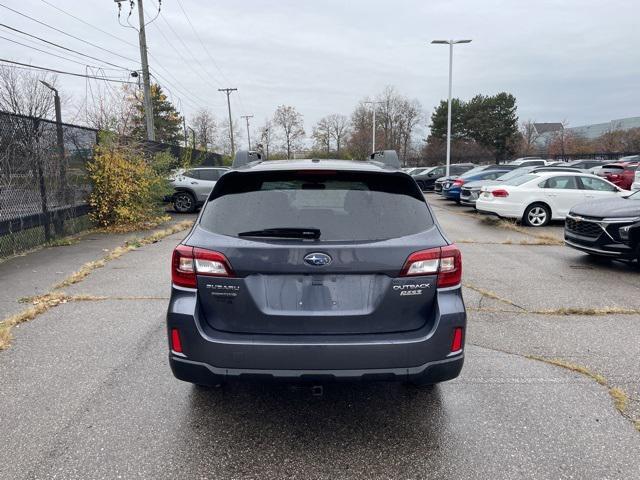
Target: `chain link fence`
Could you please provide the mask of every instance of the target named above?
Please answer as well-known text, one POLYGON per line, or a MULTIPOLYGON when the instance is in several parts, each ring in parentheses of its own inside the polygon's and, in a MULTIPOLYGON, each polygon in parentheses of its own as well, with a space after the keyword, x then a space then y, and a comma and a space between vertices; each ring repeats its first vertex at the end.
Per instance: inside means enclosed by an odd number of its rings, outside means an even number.
MULTIPOLYGON (((90 228, 88 197, 91 191, 91 185, 86 168, 98 141, 98 130, 5 112, 0 112, 0 259, 90 228)), ((155 154, 166 150, 177 159, 183 159, 186 153, 192 165, 222 165, 222 157, 218 154, 157 142, 138 142, 142 154, 152 160, 155 154)))
POLYGON ((0 257, 11 255, 83 230, 89 226, 87 199, 90 190, 90 186, 85 167, 97 141, 97 130, 54 122, 42 119, 0 112, 0 257))

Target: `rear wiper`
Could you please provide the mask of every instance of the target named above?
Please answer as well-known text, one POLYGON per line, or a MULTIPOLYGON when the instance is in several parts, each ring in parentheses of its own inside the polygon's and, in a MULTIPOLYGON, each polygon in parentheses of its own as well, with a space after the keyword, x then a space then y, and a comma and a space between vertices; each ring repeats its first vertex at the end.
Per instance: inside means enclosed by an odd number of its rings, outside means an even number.
POLYGON ((284 228, 274 228, 243 232, 239 233, 237 237, 263 237, 286 238, 315 239, 320 238, 321 232, 318 228, 284 228))

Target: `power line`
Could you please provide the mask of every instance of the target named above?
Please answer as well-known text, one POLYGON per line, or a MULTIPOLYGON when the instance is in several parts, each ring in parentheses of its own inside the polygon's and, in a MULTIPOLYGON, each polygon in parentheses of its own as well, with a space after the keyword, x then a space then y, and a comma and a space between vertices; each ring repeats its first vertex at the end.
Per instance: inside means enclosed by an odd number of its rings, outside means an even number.
MULTIPOLYGON (((206 73, 206 69, 202 64, 199 59, 192 54, 191 51, 182 38, 173 28, 164 15, 165 14, 161 14, 162 19, 169 29, 177 39, 181 43, 183 47, 185 52, 189 52, 191 59, 201 68, 202 72, 192 68, 189 63, 191 69, 199 75, 202 80, 210 84, 214 89, 222 84, 216 80, 217 85, 215 85, 207 78, 201 73, 203 72, 206 73)), ((156 30, 158 30, 166 41, 171 45, 173 49, 177 51, 171 42, 168 42, 168 40, 160 28, 156 24, 156 30)), ((179 56, 184 56, 184 51, 183 53, 177 52, 179 56)), ((152 0, 151 0, 154 5, 156 3, 152 0)), ((213 78, 213 76, 209 75, 213 78)))
POLYGON ((189 17, 180 0, 176 0, 185 17, 191 29, 194 33, 200 44, 203 50, 208 57, 219 72, 224 80, 228 83, 231 83, 222 71, 215 60, 211 55, 209 51, 205 46, 199 34, 193 25, 189 17))
MULTIPOLYGON (((53 47, 36 41, 31 39, 22 37, 22 36, 11 31, 7 31, 3 32, 11 36, 12 38, 29 43, 29 45, 33 45, 44 48, 57 54, 61 53, 60 50, 53 47)), ((83 62, 83 66, 86 62, 85 59, 79 56, 72 53, 66 53, 67 56, 83 62)), ((108 70, 121 72, 122 69, 109 68, 108 70)))
POLYGON ((0 7, 4 8, 13 12, 21 16, 29 19, 35 22, 48 28, 58 32, 64 35, 87 44, 106 52, 119 57, 136 63, 137 65, 137 60, 132 59, 88 41, 81 38, 68 33, 64 31, 32 17, 0 3, 0 7))
MULTIPOLYGON (((209 59, 220 74, 223 80, 227 82, 228 84, 232 83, 227 77, 222 70, 205 45, 197 30, 195 28, 187 12, 183 6, 181 0, 176 0, 184 16, 192 30, 199 42, 203 50, 209 59)), ((244 114, 248 113, 245 107, 240 94, 238 94, 238 98, 242 109, 244 114)))
POLYGON ((42 2, 66 15, 90 27, 119 41, 130 46, 137 48, 137 45, 131 42, 127 41, 123 39, 86 21, 45 0, 41 0, 42 2))
POLYGON ((64 46, 29 33, 23 31, 7 25, 0 23, 0 27, 1 26, 12 31, 17 32, 21 34, 38 40, 45 43, 67 51, 72 52, 81 56, 95 60, 110 66, 116 67, 126 71, 132 71, 132 69, 106 61, 101 59, 78 51, 64 46))
MULTIPOLYGON (((147 54, 154 60, 154 64, 159 68, 170 78, 176 83, 174 84, 170 83, 167 79, 162 77, 158 72, 153 73, 156 79, 161 79, 164 83, 169 85, 176 91, 177 91, 188 101, 190 96, 188 92, 188 88, 183 85, 168 69, 163 66, 157 58, 153 54, 150 48, 147 54)), ((41 0, 42 2, 51 7, 91 28, 132 47, 138 48, 138 45, 123 39, 84 20, 51 3, 46 0, 41 0)), ((194 95, 193 98, 198 102, 189 102, 198 109, 198 103, 206 103, 194 95)))
MULTIPOLYGON (((126 81, 117 79, 81 74, 73 72, 69 72, 50 68, 27 64, 6 59, 0 58, 0 62, 3 62, 15 65, 19 65, 25 69, 35 69, 73 76, 85 78, 89 78, 101 80, 126 84, 135 84, 135 82, 126 81)), ((14 67, 19 68, 21 67, 14 67)))
POLYGON ((66 57, 35 47, 31 46, 15 40, 0 35, 0 39, 4 39, 5 40, 22 46, 28 48, 62 59, 69 62, 84 66, 87 64, 85 63, 76 61, 66 57))

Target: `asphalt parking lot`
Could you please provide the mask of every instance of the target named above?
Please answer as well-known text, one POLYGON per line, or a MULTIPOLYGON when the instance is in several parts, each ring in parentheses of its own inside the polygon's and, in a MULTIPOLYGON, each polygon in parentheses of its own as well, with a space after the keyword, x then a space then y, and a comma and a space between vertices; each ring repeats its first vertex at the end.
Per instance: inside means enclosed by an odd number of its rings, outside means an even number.
POLYGON ((513 230, 489 224, 470 211, 431 195, 427 196, 447 234, 461 246, 464 260, 464 293, 469 315, 465 368, 460 378, 425 391, 394 384, 337 384, 325 386, 323 396, 313 396, 307 387, 269 384, 235 384, 207 392, 175 380, 168 368, 164 322, 168 293, 169 255, 184 232, 124 254, 64 291, 85 299, 61 304, 16 329, 14 344, 0 355, 0 478, 486 478, 490 479, 569 478, 592 479, 640 478, 640 432, 634 424, 640 417, 640 315, 627 313, 640 308, 640 272, 623 264, 597 262, 560 244, 561 226, 532 231, 513 230))

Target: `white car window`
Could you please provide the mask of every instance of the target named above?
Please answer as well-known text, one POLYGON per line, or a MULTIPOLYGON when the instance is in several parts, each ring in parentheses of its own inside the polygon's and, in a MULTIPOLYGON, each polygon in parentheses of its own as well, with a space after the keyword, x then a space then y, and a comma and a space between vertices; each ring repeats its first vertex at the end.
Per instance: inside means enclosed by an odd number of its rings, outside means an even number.
POLYGON ((540 188, 555 189, 570 189, 574 190, 579 188, 575 176, 558 176, 549 178, 540 184, 540 188))
POLYGON ((602 180, 597 178, 587 177, 580 177, 581 182, 585 190, 608 191, 612 192, 618 190, 614 186, 602 180))

